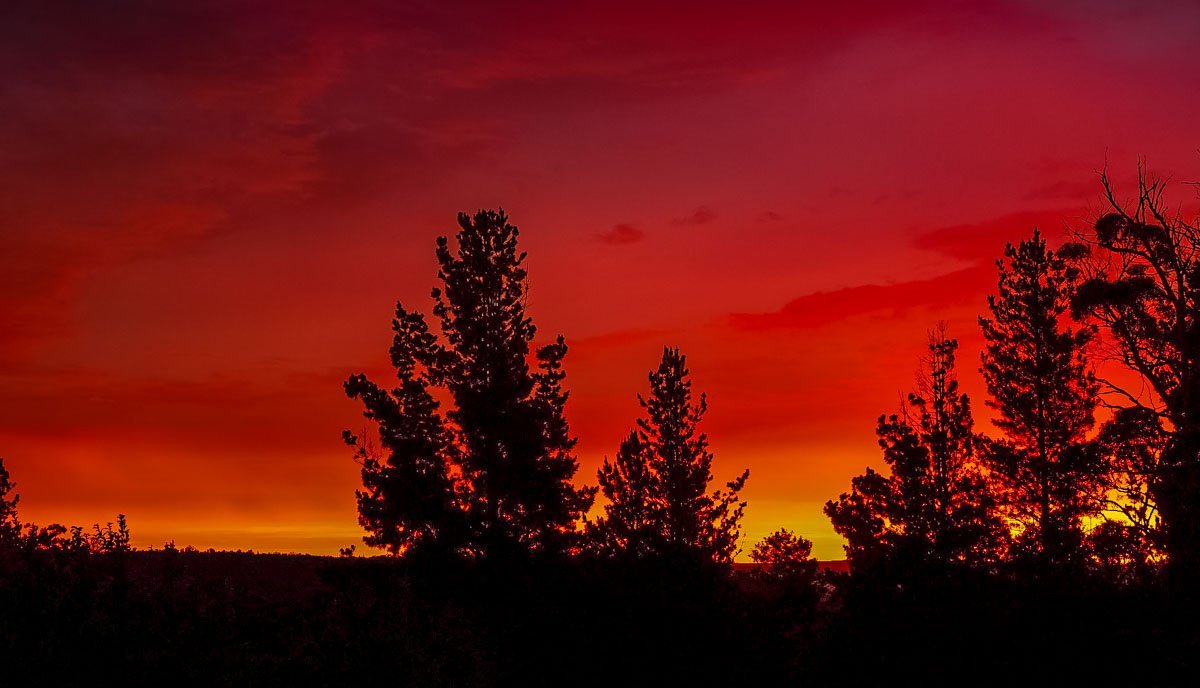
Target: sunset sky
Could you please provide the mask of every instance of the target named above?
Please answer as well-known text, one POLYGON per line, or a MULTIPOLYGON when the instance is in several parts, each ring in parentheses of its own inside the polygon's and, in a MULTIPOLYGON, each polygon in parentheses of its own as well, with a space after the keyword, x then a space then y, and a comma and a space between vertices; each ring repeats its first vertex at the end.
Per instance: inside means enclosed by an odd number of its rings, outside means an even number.
MULTIPOLYGON (((434 240, 453 231, 456 212, 504 206, 529 253, 530 307, 542 342, 561 332, 568 339, 569 412, 582 466, 576 481, 588 484, 639 413, 636 398, 665 343, 682 347, 711 408, 707 422, 720 479, 750 467, 745 548, 781 525, 813 539, 819 558, 842 558, 841 545, 820 508, 867 465, 880 466, 873 424, 910 387, 928 328, 942 319, 962 342, 962 380, 984 417, 976 326, 1002 247, 1039 227, 1056 238, 1098 209, 1096 171, 1107 162, 1127 190, 1139 155, 1158 173, 1200 179, 1200 6, 1193 2, 1070 1, 749 3, 156 2, 68 3, 18 0, 0 6, 0 453, 19 486, 23 520, 89 524, 127 513, 137 547, 163 544, 323 553, 360 541, 353 498, 359 472, 339 433, 366 423, 340 384, 353 371, 386 381, 390 317, 396 300, 425 309, 435 280, 434 240)), ((1194 191, 1176 183, 1173 198, 1191 203, 1194 191)))

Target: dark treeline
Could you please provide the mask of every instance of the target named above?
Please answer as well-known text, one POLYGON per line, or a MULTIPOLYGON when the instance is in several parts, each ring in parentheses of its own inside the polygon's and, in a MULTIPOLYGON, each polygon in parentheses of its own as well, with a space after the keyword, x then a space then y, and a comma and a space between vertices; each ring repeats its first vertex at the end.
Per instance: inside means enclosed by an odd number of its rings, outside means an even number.
POLYGON ((638 396, 642 412, 598 470, 594 486, 582 486, 566 411, 566 341, 561 334, 536 347, 518 231, 501 210, 460 215, 455 239, 439 238, 432 318, 398 303, 389 354, 397 379, 384 386, 356 374, 344 383, 375 431, 343 434, 362 468, 358 505, 365 543, 390 556, 329 558, 165 550, 131 552, 125 521, 90 531, 20 524, 12 481, 0 468, 0 648, 14 666, 67 684, 111 676, 130 683, 497 685, 867 684, 883 679, 904 685, 1106 680, 1117 674, 1162 684, 1194 672, 1200 542, 1200 230, 1167 207, 1163 183, 1141 172, 1135 199, 1123 204, 1103 174, 1105 212, 1057 248, 1036 231, 1006 248, 997 262, 997 284, 978 323, 986 343, 979 364, 998 434, 978 431, 972 401, 959 387, 958 343, 942 325, 933 327, 914 388, 875 426, 885 470, 864 469, 824 510, 846 542, 847 569, 819 566, 805 537, 782 528, 751 547, 752 566, 737 564, 749 471, 714 486, 714 457, 702 428, 708 399, 693 389, 685 353, 668 345, 638 396), (1113 380, 1097 377, 1099 364, 1121 372, 1113 380))

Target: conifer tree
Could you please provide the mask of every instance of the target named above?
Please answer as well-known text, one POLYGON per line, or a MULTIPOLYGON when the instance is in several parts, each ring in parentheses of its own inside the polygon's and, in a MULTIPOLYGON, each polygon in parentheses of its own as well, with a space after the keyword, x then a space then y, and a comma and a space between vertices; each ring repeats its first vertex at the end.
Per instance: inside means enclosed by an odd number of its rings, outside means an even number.
POLYGON ((594 530, 602 545, 616 551, 634 554, 689 554, 719 562, 730 562, 736 551, 745 503, 738 497, 748 478, 749 470, 726 484, 726 488, 709 493, 713 455, 708 446, 707 436, 696 429, 708 407, 704 394, 693 404, 691 384, 685 356, 676 348, 665 348, 659 368, 649 374, 650 395, 637 397, 646 415, 637 421, 637 429, 626 438, 614 461, 607 460, 597 473, 601 489, 609 502, 604 516, 594 530))
POLYGON ((598 471, 598 483, 601 493, 608 502, 605 508, 606 517, 601 521, 599 527, 593 527, 591 535, 597 548, 607 554, 624 553, 634 556, 649 556, 663 548, 663 540, 659 527, 661 516, 657 474, 652 470, 650 456, 637 431, 633 430, 622 442, 613 460, 606 459, 598 471))
POLYGON ((20 496, 13 493, 17 485, 11 479, 10 474, 4 464, 3 458, 0 458, 0 544, 16 542, 20 535, 21 527, 17 513, 17 506, 20 496))
POLYGON ((995 422, 1006 438, 988 443, 984 456, 1001 489, 1005 513, 1018 529, 1017 550, 1043 564, 1079 561, 1083 548, 1082 518, 1097 513, 1102 505, 1104 467, 1095 446, 1085 440, 1085 433, 1093 426, 1099 386, 1087 363, 1085 347, 1089 339, 1088 329, 1072 329, 1064 322, 1079 272, 1048 246, 1036 229, 1032 237, 1006 248, 1003 260, 999 261, 998 293, 987 297, 991 316, 978 319, 986 341, 981 368, 991 398, 987 404, 998 412, 995 422))
POLYGON ((365 416, 377 423, 380 447, 377 451, 367 440, 347 431, 343 435, 362 467, 363 488, 356 491, 360 523, 367 532, 365 543, 399 555, 417 548, 447 552, 469 545, 465 508, 452 472, 457 456, 452 436, 438 412, 438 403, 430 394, 427 377, 416 360, 432 360, 436 341, 420 314, 410 313, 398 305, 393 325, 394 337, 390 353, 400 384, 391 391, 383 390, 362 375, 354 375, 344 384, 347 395, 362 401, 365 416))
POLYGON ((886 476, 870 470, 852 480, 852 491, 826 503, 825 510, 837 531, 848 539, 847 555, 856 571, 884 564, 911 570, 946 564, 980 565, 994 559, 1001 541, 1001 528, 983 475, 978 467, 973 419, 967 394, 960 392, 954 368, 957 343, 940 328, 930 334, 929 353, 915 392, 909 394, 901 413, 880 417, 876 431, 890 475, 886 476))
POLYGON ((480 211, 473 215, 459 214, 455 249, 444 236, 436 241, 441 287, 433 289, 433 312, 440 325, 441 341, 428 330, 422 317, 398 306, 392 354, 402 386, 390 393, 391 401, 358 375, 347 382, 347 393, 363 399, 370 417, 395 436, 400 455, 389 445, 389 472, 364 462, 365 519, 371 522, 377 513, 399 514, 408 521, 398 542, 444 539, 445 546, 483 556, 500 556, 528 551, 555 552, 571 546, 574 529, 593 500, 594 489, 577 489, 570 482, 578 467, 564 410, 568 395, 562 386, 566 345, 561 337, 536 351, 537 369, 530 368, 529 355, 536 330, 526 311, 526 255, 517 248, 518 231, 502 211, 480 211), (443 388, 452 403, 444 415, 439 414, 431 388, 443 388))
MULTIPOLYGON (((850 491, 825 504, 824 511, 831 521, 836 532, 846 540, 844 551, 854 573, 886 569, 900 543, 901 532, 900 515, 896 513, 896 484, 891 478, 868 467, 863 474, 852 478, 850 491)), ((882 415, 879 420, 880 427, 885 419, 882 415)))

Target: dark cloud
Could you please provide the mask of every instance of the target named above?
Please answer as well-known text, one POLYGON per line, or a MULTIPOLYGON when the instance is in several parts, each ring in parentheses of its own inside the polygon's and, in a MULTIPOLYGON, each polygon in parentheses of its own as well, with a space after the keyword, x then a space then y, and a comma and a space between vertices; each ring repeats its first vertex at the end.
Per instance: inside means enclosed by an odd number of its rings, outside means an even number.
POLYGON ((644 231, 630 224, 617 224, 610 230, 602 232, 597 235, 600 241, 606 244, 613 245, 625 245, 639 242, 644 239, 645 235, 644 231))
POLYGON ((709 206, 701 206, 694 210, 690 215, 673 220, 672 224, 679 226, 690 226, 706 224, 714 220, 718 217, 717 213, 709 206))

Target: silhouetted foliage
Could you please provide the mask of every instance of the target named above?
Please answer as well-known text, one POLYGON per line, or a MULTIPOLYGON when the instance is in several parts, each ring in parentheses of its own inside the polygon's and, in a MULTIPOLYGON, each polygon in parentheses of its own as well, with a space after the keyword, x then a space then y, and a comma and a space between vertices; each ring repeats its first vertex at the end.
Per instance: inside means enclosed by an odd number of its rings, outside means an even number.
POLYGON ((429 391, 428 371, 418 362, 436 359, 436 339, 427 329, 423 316, 407 312, 398 304, 393 326, 394 336, 390 354, 400 384, 388 392, 361 375, 353 375, 345 384, 347 395, 360 399, 366 408, 364 415, 376 422, 381 450, 349 431, 344 432, 345 441, 352 446, 362 467, 363 488, 357 491, 359 522, 367 531, 366 544, 399 554, 421 547, 449 552, 470 545, 465 487, 457 483, 452 473, 459 453, 450 429, 438 413, 438 404, 429 391))
POLYGON ((129 529, 124 514, 119 514, 115 526, 111 521, 102 528, 99 524, 93 525, 92 532, 88 533, 81 525, 68 527, 55 523, 43 527, 33 523, 22 523, 18 513, 19 495, 15 493, 16 483, 0 458, 0 550, 7 550, 10 555, 17 550, 28 552, 43 550, 103 553, 121 553, 131 551, 129 529))
POLYGON ((1087 329, 1072 329, 1065 321, 1079 272, 1047 245, 1036 229, 1032 237, 1005 248, 1004 259, 998 261, 998 294, 987 297, 991 316, 978 319, 986 342, 981 368, 991 399, 986 403, 998 412, 994 422, 1006 437, 986 442, 982 454, 998 484, 1004 513, 1017 532, 1013 553, 1018 557, 1030 557, 1042 565, 1082 563, 1085 554, 1082 520, 1101 511, 1104 489, 1104 464, 1095 445, 1086 441, 1085 434, 1094 424, 1098 385, 1088 365, 1085 349, 1091 335, 1087 329))
POLYGON ((388 394, 359 375, 346 381, 347 395, 363 399, 367 417, 377 421, 386 456, 373 459, 356 436, 346 434, 363 464, 364 488, 360 495, 360 515, 369 532, 366 541, 398 553, 424 543, 437 543, 438 548, 489 556, 535 551, 556 552, 571 548, 574 529, 592 502, 595 489, 573 487, 571 480, 578 466, 564 412, 568 393, 561 387, 566 346, 562 337, 536 351, 537 370, 531 370, 528 359, 535 329, 525 310, 526 288, 525 254, 517 250, 518 231, 502 211, 481 211, 472 216, 459 214, 455 251, 444 236, 437 240, 438 277, 443 284, 432 293, 443 342, 429 332, 423 316, 397 305, 392 356, 402 385, 388 394), (445 388, 454 403, 442 419, 429 387, 445 388))
POLYGON ((1107 510, 1116 512, 1121 522, 1108 524, 1107 534, 1102 534, 1111 545, 1115 526, 1120 525, 1126 545, 1137 545, 1138 551, 1133 559, 1143 563, 1161 558, 1163 543, 1161 521, 1150 485, 1156 476, 1162 452, 1169 442, 1169 435, 1160 417, 1148 409, 1141 407, 1127 407, 1115 410, 1111 418, 1102 427, 1096 441, 1108 464, 1108 470, 1104 477, 1108 495, 1106 500, 1107 510))
POLYGON ((947 338, 942 328, 930 333, 928 352, 916 392, 910 393, 900 413, 878 418, 877 436, 891 475, 885 476, 870 469, 852 480, 851 491, 826 504, 825 509, 836 531, 847 539, 846 554, 855 572, 884 568, 902 575, 949 564, 979 566, 995 561, 1003 543, 1003 529, 995 512, 994 500, 978 464, 973 419, 967 394, 960 392, 954 366, 957 341, 947 338))
POLYGON ((1153 542, 1147 542, 1147 533, 1135 524, 1110 520, 1103 522, 1088 534, 1086 546, 1097 568, 1100 579, 1119 584, 1129 584, 1152 580, 1157 568, 1155 560, 1157 549, 1153 542))
POLYGON ((812 542, 796 535, 788 529, 779 529, 754 545, 750 555, 751 560, 761 565, 761 573, 776 578, 800 581, 811 581, 818 571, 818 561, 812 557, 812 542))
POLYGON ((725 489, 709 493, 713 455, 708 446, 707 436, 696 429, 708 407, 705 394, 694 404, 686 357, 676 348, 665 348, 659 368, 649 374, 650 396, 637 395, 646 416, 637 420, 637 428, 622 444, 614 460, 606 460, 598 472, 599 487, 608 501, 604 517, 594 525, 593 536, 604 551, 633 555, 685 553, 718 562, 729 562, 736 553, 745 503, 738 497, 748 478, 749 470, 727 483, 725 489))
POLYGON ((118 514, 116 526, 110 521, 102 528, 98 523, 93 526, 92 547, 93 551, 112 553, 131 552, 130 534, 125 515, 118 514))
POLYGON ((1170 567, 1178 581, 1191 587, 1200 581, 1200 230, 1164 202, 1165 181, 1150 177, 1140 165, 1136 199, 1130 205, 1120 202, 1106 172, 1101 176, 1109 212, 1096 221, 1073 249, 1087 278, 1080 286, 1073 303, 1074 314, 1099 326, 1112 350, 1110 354, 1140 377, 1148 392, 1132 392, 1107 379, 1105 387, 1128 405, 1160 418, 1166 436, 1152 471, 1146 475, 1148 491, 1157 505, 1170 567))
POLYGON ((659 480, 651 465, 646 448, 637 429, 632 431, 622 442, 613 460, 606 459, 599 469, 597 474, 600 491, 609 502, 605 506, 605 517, 594 524, 589 533, 596 548, 607 553, 621 553, 636 557, 650 556, 662 550, 665 544, 661 526, 661 504, 659 480))
POLYGON ((14 491, 16 486, 4 464, 3 459, 0 457, 0 547, 13 544, 20 535, 21 526, 17 514, 17 507, 20 498, 14 491))

